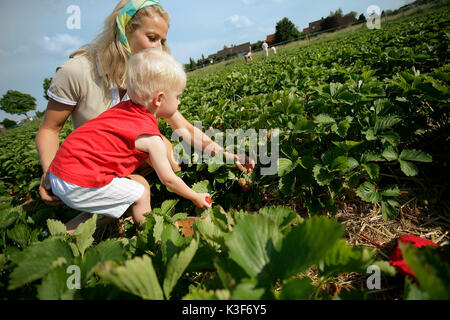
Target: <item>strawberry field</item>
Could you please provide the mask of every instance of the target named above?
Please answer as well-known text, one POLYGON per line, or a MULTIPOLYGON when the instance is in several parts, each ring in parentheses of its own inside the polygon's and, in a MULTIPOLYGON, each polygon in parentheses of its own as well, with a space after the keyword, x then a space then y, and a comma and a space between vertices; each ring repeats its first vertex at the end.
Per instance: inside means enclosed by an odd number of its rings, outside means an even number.
MULTIPOLYGON (((449 197, 448 191, 449 161, 449 63, 450 9, 445 6, 384 24, 380 30, 368 30, 365 26, 344 37, 313 41, 309 45, 293 44, 280 49, 278 54, 265 59, 257 55, 250 64, 238 59, 189 74, 187 88, 181 99, 180 110, 190 122, 201 121, 204 130, 216 129, 214 138, 229 138, 249 153, 252 137, 241 138, 232 129, 264 131, 269 154, 274 153, 272 141, 279 140, 275 174, 260 174, 267 165, 257 161, 255 170, 248 174, 228 165, 211 161, 194 164, 197 154, 191 154, 178 175, 197 191, 211 193, 213 209, 199 211, 188 201, 178 197, 159 182, 154 172, 147 176, 152 192, 152 210, 140 232, 126 218, 113 225, 95 229, 96 216, 80 226, 73 236, 66 235, 64 223, 79 213, 65 207, 48 207, 39 200, 38 188, 42 172, 34 140, 40 121, 0 134, 0 299, 218 299, 223 300, 274 299, 449 299, 450 268, 448 259, 449 197), (405 244, 399 248, 415 277, 404 277, 387 261, 398 237, 412 231, 438 244, 421 248, 405 244), (189 216, 204 217, 194 221, 192 236, 184 236, 174 224, 189 216), (372 269, 380 271, 382 288, 368 288, 372 269), (404 227, 408 221, 415 227, 404 227)), ((160 122, 160 131, 169 138, 173 133, 166 123, 160 122)), ((68 124, 61 137, 61 142, 72 130, 68 124)))

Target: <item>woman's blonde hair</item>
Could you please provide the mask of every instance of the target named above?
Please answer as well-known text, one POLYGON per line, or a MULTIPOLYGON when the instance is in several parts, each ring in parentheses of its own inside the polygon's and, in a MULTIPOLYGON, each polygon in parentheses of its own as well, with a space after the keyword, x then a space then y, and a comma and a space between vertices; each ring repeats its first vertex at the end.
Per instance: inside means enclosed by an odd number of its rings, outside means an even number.
MULTIPOLYGON (((130 0, 121 0, 110 15, 106 19, 104 25, 104 29, 91 43, 80 49, 74 52, 69 56, 72 57, 81 53, 87 53, 93 62, 98 64, 98 68, 105 86, 110 89, 117 88, 121 88, 126 89, 126 83, 125 79, 128 61, 129 57, 125 48, 118 38, 116 24, 116 19, 120 11, 130 0)), ((143 8, 137 12, 127 25, 126 30, 127 35, 132 34, 142 23, 143 17, 152 17, 158 13, 165 21, 169 26, 170 20, 170 15, 161 7, 156 5, 143 8)), ((171 52, 164 42, 163 45, 163 50, 167 52, 171 52)))
POLYGON ((152 99, 157 92, 163 92, 167 94, 176 90, 185 85, 186 81, 186 74, 183 65, 176 60, 168 53, 155 48, 149 48, 141 51, 131 56, 128 62, 128 66, 126 75, 127 93, 132 101, 145 105, 152 99))

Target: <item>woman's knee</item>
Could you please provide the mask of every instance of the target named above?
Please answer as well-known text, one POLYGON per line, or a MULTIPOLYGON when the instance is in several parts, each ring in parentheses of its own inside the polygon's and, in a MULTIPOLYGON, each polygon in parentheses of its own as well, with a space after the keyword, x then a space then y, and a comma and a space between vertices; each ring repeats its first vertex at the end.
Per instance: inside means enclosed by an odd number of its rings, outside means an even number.
POLYGON ((128 178, 139 183, 144 186, 146 190, 150 190, 150 186, 147 180, 142 176, 138 174, 132 174, 128 176, 128 178))

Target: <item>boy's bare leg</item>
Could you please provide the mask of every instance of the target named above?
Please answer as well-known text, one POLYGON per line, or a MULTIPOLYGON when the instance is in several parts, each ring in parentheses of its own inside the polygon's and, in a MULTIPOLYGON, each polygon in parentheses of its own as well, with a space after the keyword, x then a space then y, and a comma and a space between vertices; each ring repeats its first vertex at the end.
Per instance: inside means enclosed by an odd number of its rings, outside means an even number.
POLYGON ((71 235, 75 232, 76 228, 82 223, 83 223, 93 216, 89 213, 83 212, 85 213, 82 213, 73 218, 65 224, 67 231, 68 234, 71 235))
POLYGON ((138 229, 142 228, 140 223, 146 220, 146 218, 144 214, 151 211, 150 198, 150 191, 147 189, 145 189, 144 193, 141 198, 131 205, 129 209, 129 212, 133 219, 138 229))
MULTIPOLYGON (((72 235, 80 224, 85 222, 93 216, 91 213, 87 213, 85 212, 80 214, 73 218, 65 224, 68 235, 72 235)), ((117 220, 117 219, 110 217, 106 217, 106 216, 99 220, 98 219, 96 225, 97 227, 106 225, 107 224, 111 223, 117 220)))
POLYGON ((150 187, 147 180, 143 177, 135 174, 131 174, 131 175, 127 177, 141 184, 145 187, 144 194, 134 203, 130 206, 126 212, 126 214, 132 216, 135 224, 140 230, 140 223, 146 220, 144 214, 151 211, 150 198, 150 187))

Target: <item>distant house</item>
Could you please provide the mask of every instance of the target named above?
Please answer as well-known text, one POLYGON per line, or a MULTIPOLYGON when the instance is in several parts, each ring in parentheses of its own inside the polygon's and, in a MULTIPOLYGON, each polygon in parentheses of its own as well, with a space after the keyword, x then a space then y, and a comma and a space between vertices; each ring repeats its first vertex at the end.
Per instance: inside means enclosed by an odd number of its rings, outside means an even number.
MULTIPOLYGON (((336 18, 335 19, 336 23, 335 27, 344 27, 349 25, 355 22, 355 17, 350 13, 344 16, 335 16, 336 18)), ((308 28, 303 29, 303 33, 310 34, 315 33, 323 30, 322 28, 324 23, 326 19, 322 18, 322 19, 312 22, 310 22, 308 28)))
POLYGON ((308 28, 303 29, 303 32, 308 34, 311 33, 317 32, 321 30, 321 26, 322 22, 326 19, 323 18, 322 19, 312 22, 310 22, 308 28))
POLYGON ((339 26, 347 26, 355 22, 355 17, 350 13, 342 17, 338 18, 339 24, 339 26))
POLYGON ((275 41, 275 33, 273 34, 267 35, 266 38, 266 42, 269 46, 273 44, 275 41))
POLYGON ((6 129, 3 124, 0 124, 0 133, 6 132, 6 129))
POLYGON ((235 55, 239 56, 245 54, 249 52, 250 44, 250 42, 246 42, 246 43, 230 47, 231 48, 226 48, 217 52, 216 54, 213 54, 209 56, 208 57, 209 60, 225 59, 230 56, 235 55))

